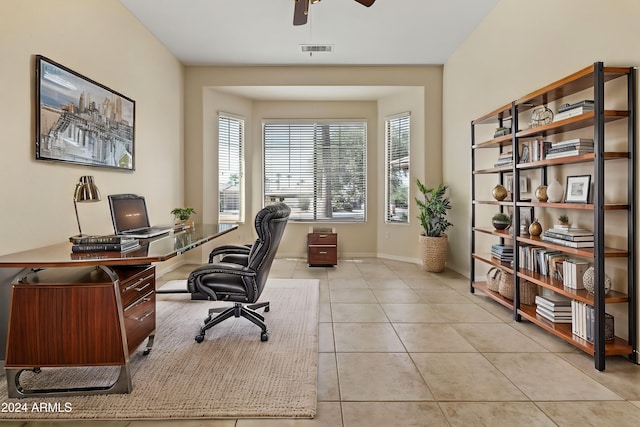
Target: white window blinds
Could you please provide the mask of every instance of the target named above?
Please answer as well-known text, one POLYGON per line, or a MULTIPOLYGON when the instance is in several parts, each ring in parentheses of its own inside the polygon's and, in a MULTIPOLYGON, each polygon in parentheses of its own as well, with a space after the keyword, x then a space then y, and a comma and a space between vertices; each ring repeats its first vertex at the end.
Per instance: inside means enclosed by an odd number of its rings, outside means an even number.
POLYGON ((244 119, 220 113, 218 119, 218 150, 219 184, 219 222, 243 222, 244 208, 243 186, 244 180, 244 119))
POLYGON ((293 211, 289 219, 307 221, 324 221, 365 222, 366 216, 366 122, 319 121, 286 123, 282 122, 264 122, 263 127, 264 157, 264 190, 265 204, 282 201, 288 204, 293 211))
POLYGON ((410 138, 410 113, 404 113, 399 115, 387 118, 385 121, 385 145, 386 185, 385 195, 386 205, 386 222, 391 223, 408 223, 409 195, 410 158, 409 154, 410 138))

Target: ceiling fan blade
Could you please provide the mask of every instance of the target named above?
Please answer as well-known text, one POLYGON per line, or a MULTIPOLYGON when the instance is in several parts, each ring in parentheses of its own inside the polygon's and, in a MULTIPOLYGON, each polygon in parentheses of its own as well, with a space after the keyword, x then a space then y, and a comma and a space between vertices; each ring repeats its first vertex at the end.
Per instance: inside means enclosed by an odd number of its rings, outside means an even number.
POLYGON ((309 4, 309 0, 293 0, 295 1, 293 21, 293 26, 303 25, 307 23, 308 15, 309 4))
POLYGON ((354 0, 361 4, 367 7, 368 7, 372 6, 375 1, 376 0, 354 0))

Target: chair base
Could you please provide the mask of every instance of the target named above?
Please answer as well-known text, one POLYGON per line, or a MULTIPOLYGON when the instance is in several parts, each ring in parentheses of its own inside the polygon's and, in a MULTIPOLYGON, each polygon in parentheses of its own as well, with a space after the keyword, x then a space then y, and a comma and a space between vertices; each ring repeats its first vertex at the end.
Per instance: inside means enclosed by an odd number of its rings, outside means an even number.
POLYGON ((201 343, 204 339, 206 330, 214 326, 231 317, 244 317, 256 325, 261 328, 261 341, 268 341, 268 333, 264 317, 255 311, 256 309, 264 308, 264 312, 268 312, 270 308, 268 302, 247 305, 237 302, 232 307, 217 309, 214 308, 209 310, 209 315, 204 321, 205 324, 201 327, 200 332, 195 338, 196 342, 201 343), (212 317, 212 313, 220 313, 216 316, 212 317))

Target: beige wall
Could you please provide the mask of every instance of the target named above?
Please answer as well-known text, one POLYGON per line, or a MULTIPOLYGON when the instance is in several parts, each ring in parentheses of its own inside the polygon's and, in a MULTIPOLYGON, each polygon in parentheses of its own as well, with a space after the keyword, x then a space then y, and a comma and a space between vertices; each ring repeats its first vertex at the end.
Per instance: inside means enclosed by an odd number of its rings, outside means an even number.
MULTIPOLYGON (((599 0, 539 0, 534 2, 522 0, 501 0, 492 12, 445 64, 443 83, 443 123, 444 177, 446 182, 451 184, 453 196, 452 221, 458 226, 451 242, 449 265, 468 276, 470 264, 470 145, 470 121, 599 60, 610 66, 637 66, 640 62, 638 43, 640 39, 640 3, 634 0, 613 0, 604 2, 599 0)), ((613 276, 614 286, 625 286, 626 265, 620 266, 607 261, 607 272, 613 276)), ((607 125, 605 137, 624 140, 624 123, 621 128, 617 125, 607 125)), ((622 218, 623 226, 606 229, 617 239, 626 237, 626 221, 622 218)), ((618 317, 626 318, 619 304, 606 307, 618 317)), ((616 333, 624 336, 626 324, 616 318, 616 333)), ((542 213, 548 227, 554 219, 542 213)), ((618 90, 614 87, 607 89, 607 93, 618 90)), ((606 197, 612 197, 610 186, 606 197)), ((616 172, 608 168, 613 178, 616 172)))
MULTIPOLYGON (((253 235, 251 218, 262 205, 262 192, 261 123, 264 118, 365 118, 368 124, 368 219, 366 224, 335 224, 339 235, 339 253, 341 257, 386 256, 413 261, 419 260, 417 241, 419 228, 412 219, 411 225, 394 229, 384 235, 387 226, 383 224, 384 180, 382 161, 384 150, 383 120, 385 115, 412 111, 412 164, 415 176, 433 185, 440 183, 442 171, 441 158, 441 130, 442 66, 426 66, 422 67, 187 67, 185 78, 185 112, 186 200, 188 204, 201 207, 206 217, 217 218, 217 202, 211 195, 216 194, 217 178, 210 175, 210 165, 217 165, 217 157, 210 144, 215 133, 210 132, 219 110, 248 117, 246 130, 247 184, 247 220, 238 233, 233 233, 225 237, 226 242, 246 242, 247 237, 253 235), (358 86, 398 86, 397 94, 375 101, 307 102, 256 100, 222 93, 223 86, 261 86, 333 85, 358 86), (407 238, 416 241, 416 245, 407 245, 407 238)), ((306 236, 310 224, 290 223, 281 246, 281 256, 304 257, 306 236)))
POLYGON ((74 186, 81 175, 94 175, 103 196, 103 202, 79 205, 78 209, 84 233, 108 233, 113 231, 106 196, 113 193, 133 192, 147 195, 152 222, 172 222, 170 210, 183 203, 183 66, 116 0, 31 0, 27 1, 4 1, 0 15, 0 53, 2 64, 0 84, 2 128, 2 141, 0 198, 2 205, 0 212, 0 255, 60 242, 77 233, 72 197, 74 186), (36 54, 41 54, 129 97, 136 101, 136 119, 135 140, 136 170, 131 172, 50 162, 36 161, 34 153, 35 128, 34 113, 34 70, 36 54))

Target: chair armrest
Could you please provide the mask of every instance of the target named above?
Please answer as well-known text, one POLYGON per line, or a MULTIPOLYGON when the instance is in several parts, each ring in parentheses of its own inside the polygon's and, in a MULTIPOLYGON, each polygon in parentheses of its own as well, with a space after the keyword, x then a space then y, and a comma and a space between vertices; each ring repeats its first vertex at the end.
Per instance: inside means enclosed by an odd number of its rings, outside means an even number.
POLYGON ((217 247, 212 250, 209 255, 209 263, 213 263, 213 260, 215 256, 221 255, 234 254, 249 255, 250 251, 250 245, 222 245, 224 246, 217 247))
POLYGON ((202 290, 199 285, 200 278, 206 275, 218 273, 249 277, 255 277, 258 273, 254 270, 241 265, 230 263, 210 263, 197 268, 190 273, 187 282, 188 291, 191 293, 197 292, 202 290))

